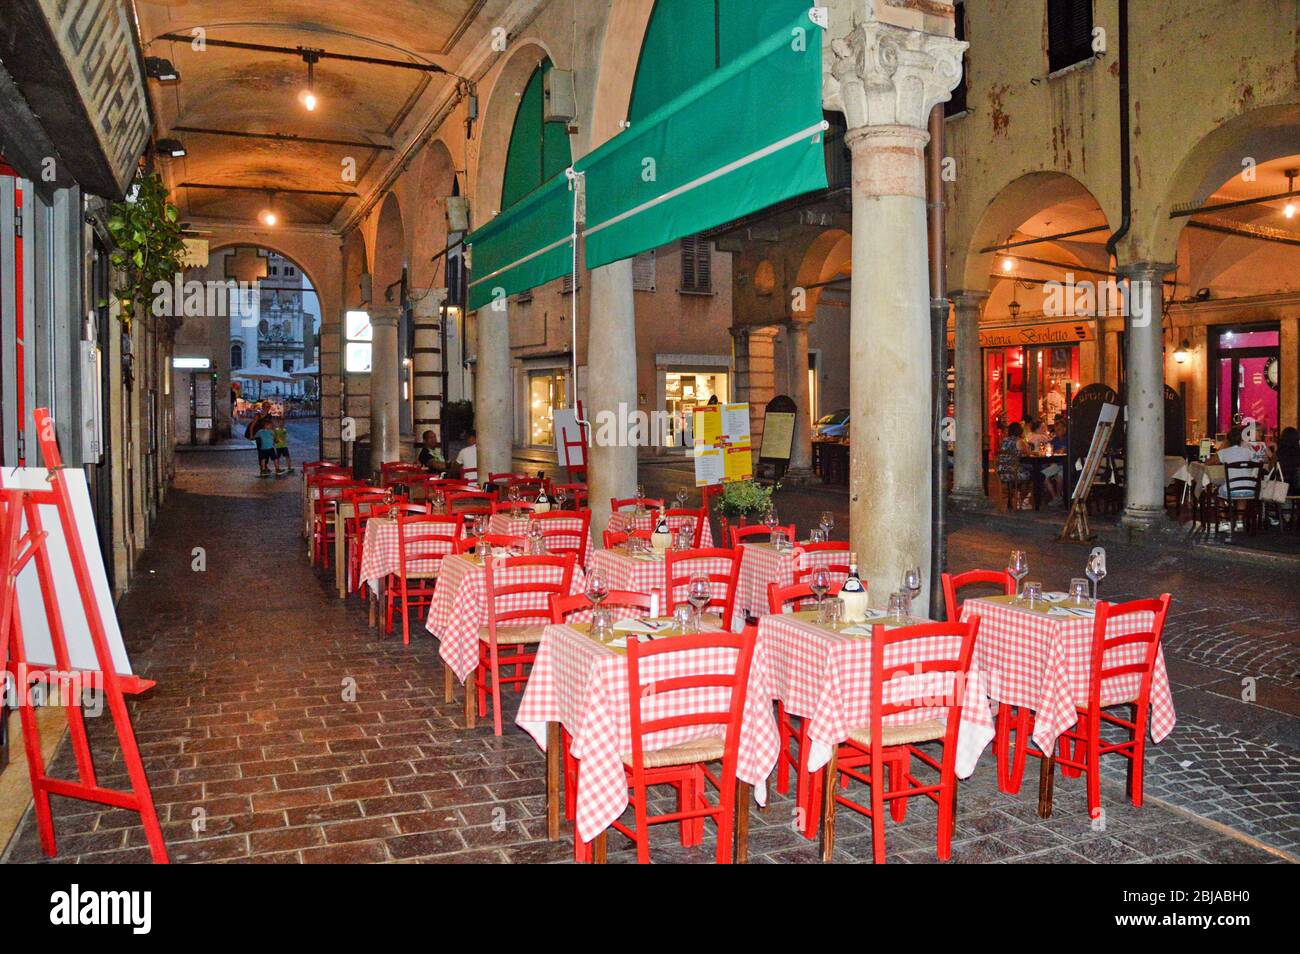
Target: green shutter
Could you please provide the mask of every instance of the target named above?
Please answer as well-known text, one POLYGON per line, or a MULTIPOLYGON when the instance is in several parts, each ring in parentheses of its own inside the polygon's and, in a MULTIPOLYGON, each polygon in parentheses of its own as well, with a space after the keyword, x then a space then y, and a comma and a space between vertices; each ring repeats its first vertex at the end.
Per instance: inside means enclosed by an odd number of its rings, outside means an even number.
POLYGON ((795 195, 826 187, 822 132, 822 29, 809 20, 805 10, 762 42, 574 164, 587 180, 586 266, 593 268, 722 224, 795 195))
POLYGON ((465 241, 472 247, 472 280, 469 287, 468 307, 472 310, 482 307, 493 300, 528 290, 569 273, 572 267, 573 197, 566 174, 562 172, 521 201, 469 235, 465 241))

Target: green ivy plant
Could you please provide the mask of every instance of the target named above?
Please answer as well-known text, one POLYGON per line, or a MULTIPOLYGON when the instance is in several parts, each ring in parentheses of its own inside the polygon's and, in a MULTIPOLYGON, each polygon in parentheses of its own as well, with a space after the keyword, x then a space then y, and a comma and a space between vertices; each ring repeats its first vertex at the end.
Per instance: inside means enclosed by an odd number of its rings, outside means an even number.
POLYGON ((120 320, 129 334, 137 305, 151 298, 154 285, 159 281, 172 282, 174 275, 183 270, 186 251, 177 208, 169 202, 167 189, 158 173, 140 173, 136 179, 133 198, 112 205, 107 225, 116 247, 110 261, 124 274, 124 282, 116 291, 120 307, 120 320))

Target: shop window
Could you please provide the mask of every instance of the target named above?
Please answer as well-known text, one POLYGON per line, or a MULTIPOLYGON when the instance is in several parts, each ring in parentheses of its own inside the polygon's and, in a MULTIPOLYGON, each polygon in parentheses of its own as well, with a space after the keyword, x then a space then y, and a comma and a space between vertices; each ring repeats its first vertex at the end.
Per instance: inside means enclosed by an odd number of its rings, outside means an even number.
POLYGON ((528 373, 529 404, 529 444, 536 446, 551 446, 554 442, 553 416, 556 409, 568 408, 567 375, 563 369, 547 369, 528 373))
POLYGON ((1093 57, 1092 42, 1093 17, 1092 12, 1092 0, 1048 0, 1047 8, 1048 22, 1048 54, 1049 72, 1055 72, 1093 57))
POLYGON ((681 277, 680 292, 692 294, 712 294, 711 267, 711 244, 699 235, 685 237, 681 241, 681 277))
POLYGON ((373 331, 367 311, 348 311, 345 316, 345 371, 349 373, 369 373, 371 369, 373 331))
POLYGON ((695 407, 708 404, 712 398, 718 403, 727 402, 727 373, 672 372, 665 374, 665 409, 668 415, 670 442, 671 446, 689 446, 693 412, 695 407))

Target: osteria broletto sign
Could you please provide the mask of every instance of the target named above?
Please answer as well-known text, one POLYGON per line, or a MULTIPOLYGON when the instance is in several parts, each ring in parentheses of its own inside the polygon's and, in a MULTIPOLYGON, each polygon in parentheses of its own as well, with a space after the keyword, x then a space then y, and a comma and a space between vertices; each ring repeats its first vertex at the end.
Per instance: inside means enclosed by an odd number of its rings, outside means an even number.
MULTIPOLYGON (((979 339, 981 348, 1029 347, 1076 344, 1080 342, 1095 340, 1094 322, 1054 322, 1026 325, 980 328, 979 339)), ((948 347, 955 347, 955 334, 948 332, 948 347)))

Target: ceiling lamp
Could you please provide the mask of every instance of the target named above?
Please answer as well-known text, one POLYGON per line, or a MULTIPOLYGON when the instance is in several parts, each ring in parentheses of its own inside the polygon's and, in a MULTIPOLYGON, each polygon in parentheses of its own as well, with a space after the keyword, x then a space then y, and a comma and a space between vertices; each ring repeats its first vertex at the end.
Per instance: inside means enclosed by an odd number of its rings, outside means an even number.
MULTIPOLYGON (((1284 170, 1288 182, 1287 193, 1294 192, 1294 179, 1300 175, 1300 169, 1292 168, 1284 170)), ((1285 218, 1292 219, 1296 213, 1296 205, 1293 197, 1289 197, 1283 211, 1285 218)))
POLYGON ((159 156, 167 158, 178 158, 183 157, 187 154, 184 146, 179 140, 172 138, 163 138, 156 141, 156 150, 159 156))
POLYGON ((161 82, 175 82, 179 80, 179 74, 170 61, 161 57, 150 56, 144 59, 146 76, 161 82))
POLYGON ((1008 273, 1013 270, 1014 264, 1012 257, 1008 255, 1003 257, 1001 264, 1002 271, 1008 273))
POLYGON ((274 193, 268 192, 268 200, 266 208, 263 209, 259 215, 259 220, 266 226, 272 227, 278 224, 279 218, 275 208, 274 193))
POLYGON ((1012 299, 1008 306, 1008 308, 1010 315, 1013 320, 1017 319, 1021 310, 1021 306, 1017 299, 1015 287, 1013 285, 1013 294, 1012 299))
POLYGON ((304 51, 302 55, 307 67, 307 79, 305 87, 300 95, 300 100, 305 108, 309 111, 314 111, 320 102, 314 90, 314 65, 319 59, 319 51, 304 51))
POLYGON ((1187 340, 1183 339, 1173 356, 1176 363, 1180 365, 1186 363, 1189 357, 1190 346, 1187 340))

